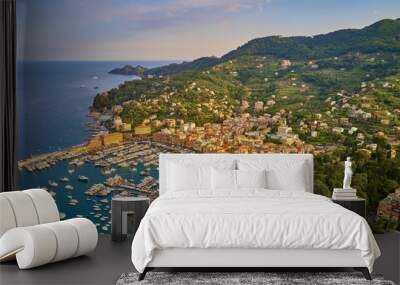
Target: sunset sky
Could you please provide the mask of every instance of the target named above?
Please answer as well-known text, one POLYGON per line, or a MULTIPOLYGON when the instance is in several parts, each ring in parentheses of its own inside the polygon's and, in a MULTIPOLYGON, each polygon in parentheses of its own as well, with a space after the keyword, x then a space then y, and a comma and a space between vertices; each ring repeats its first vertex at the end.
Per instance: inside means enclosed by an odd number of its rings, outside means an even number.
POLYGON ((39 60, 188 60, 200 57, 213 55, 220 56, 253 38, 274 35, 311 35, 329 32, 345 28, 361 28, 381 19, 388 18, 400 18, 400 0, 394 0, 138 0, 17 0, 18 26, 18 59, 39 60))

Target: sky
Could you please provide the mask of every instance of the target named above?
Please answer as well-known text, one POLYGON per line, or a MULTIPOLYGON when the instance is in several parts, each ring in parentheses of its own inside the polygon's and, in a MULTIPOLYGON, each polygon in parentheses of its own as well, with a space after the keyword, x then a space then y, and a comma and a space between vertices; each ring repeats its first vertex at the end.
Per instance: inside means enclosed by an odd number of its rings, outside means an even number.
POLYGON ((254 38, 275 35, 289 36, 298 35, 312 35, 330 32, 345 28, 361 28, 382 19, 389 18, 393 19, 400 18, 400 0, 394 0, 17 0, 17 40, 19 60, 191 60, 204 56, 220 56, 254 38))

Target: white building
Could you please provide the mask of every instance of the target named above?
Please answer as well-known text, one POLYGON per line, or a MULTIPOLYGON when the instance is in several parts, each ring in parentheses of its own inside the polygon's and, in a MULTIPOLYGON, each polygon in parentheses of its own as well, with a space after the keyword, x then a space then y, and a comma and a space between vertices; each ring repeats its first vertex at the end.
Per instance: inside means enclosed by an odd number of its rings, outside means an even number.
POLYGON ((116 130, 120 130, 121 127, 123 123, 121 117, 117 116, 115 116, 114 119, 114 127, 116 130))
POLYGON ((343 133, 344 132, 344 128, 340 127, 334 127, 333 129, 332 127, 332 132, 337 133, 343 133))
POLYGON ((285 59, 281 61, 280 66, 281 68, 285 69, 289 68, 292 64, 290 60, 285 59))
POLYGON ((264 103, 262 101, 258 101, 256 102, 255 103, 254 108, 255 112, 259 112, 263 111, 264 107, 264 103))

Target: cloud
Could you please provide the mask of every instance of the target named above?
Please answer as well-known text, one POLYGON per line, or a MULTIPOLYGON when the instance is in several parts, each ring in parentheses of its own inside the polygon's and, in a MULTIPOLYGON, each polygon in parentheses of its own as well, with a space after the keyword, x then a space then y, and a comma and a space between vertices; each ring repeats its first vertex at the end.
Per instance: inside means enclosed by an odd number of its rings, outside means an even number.
POLYGON ((240 10, 257 8, 258 9, 264 5, 271 2, 271 0, 216 0, 175 0, 172 8, 178 10, 184 9, 185 10, 190 9, 209 8, 218 9, 223 11, 232 12, 239 12, 240 10))
POLYGON ((133 29, 137 28, 147 30, 164 28, 181 25, 187 25, 188 23, 213 21, 235 15, 245 11, 263 11, 265 5, 271 2, 271 0, 171 0, 167 1, 155 1, 155 3, 145 2, 128 3, 126 2, 122 5, 116 5, 108 7, 108 9, 101 9, 98 17, 106 22, 118 21, 126 22, 127 26, 133 29))

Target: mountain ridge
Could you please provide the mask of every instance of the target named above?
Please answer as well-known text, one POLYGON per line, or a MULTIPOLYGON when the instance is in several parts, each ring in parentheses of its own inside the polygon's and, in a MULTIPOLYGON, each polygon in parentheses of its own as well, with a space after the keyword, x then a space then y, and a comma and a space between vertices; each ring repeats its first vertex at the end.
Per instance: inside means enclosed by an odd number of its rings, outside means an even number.
POLYGON ((277 35, 258 38, 253 39, 220 57, 202 57, 189 62, 185 62, 178 64, 172 64, 146 70, 144 75, 166 75, 195 70, 203 70, 209 68, 226 61, 231 60, 243 55, 273 56, 279 58, 310 60, 323 57, 332 56, 339 56, 349 52, 358 52, 370 53, 379 51, 400 52, 400 18, 396 19, 384 19, 374 23, 361 29, 343 29, 324 34, 320 34, 313 36, 300 36, 286 37, 277 35))

